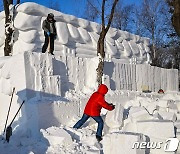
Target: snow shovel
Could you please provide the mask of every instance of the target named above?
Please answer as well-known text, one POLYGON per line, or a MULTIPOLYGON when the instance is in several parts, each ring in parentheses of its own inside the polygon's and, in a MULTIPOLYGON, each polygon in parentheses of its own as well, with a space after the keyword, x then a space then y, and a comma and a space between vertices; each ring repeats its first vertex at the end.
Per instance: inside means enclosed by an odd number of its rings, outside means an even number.
POLYGON ((5 133, 8 119, 11 106, 13 97, 15 90, 15 88, 13 88, 13 92, 12 93, 9 107, 7 116, 4 130, 3 135, 5 133))
POLYGON ((50 35, 49 37, 48 50, 49 50, 48 53, 52 54, 50 55, 55 55, 51 52, 50 43, 50 35))
POLYGON ((11 126, 14 121, 22 106, 25 102, 26 101, 23 101, 18 110, 10 124, 7 128, 6 131, 6 141, 9 142, 10 138, 12 135, 12 127, 11 126))

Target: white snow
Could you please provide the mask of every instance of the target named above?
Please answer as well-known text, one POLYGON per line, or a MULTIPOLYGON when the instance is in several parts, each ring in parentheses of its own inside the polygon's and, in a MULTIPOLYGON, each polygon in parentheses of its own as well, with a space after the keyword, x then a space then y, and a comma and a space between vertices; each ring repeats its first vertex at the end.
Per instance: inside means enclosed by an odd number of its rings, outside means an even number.
MULTIPOLYGON (((94 56, 95 58, 96 54, 92 54, 97 50, 97 41, 99 37, 99 34, 101 27, 99 24, 82 19, 69 15, 64 14, 60 12, 52 10, 40 5, 33 3, 28 2, 20 5, 16 7, 14 14, 15 18, 14 24, 16 37, 14 39, 15 46, 21 46, 22 43, 23 48, 14 47, 13 52, 14 55, 20 52, 29 51, 33 51, 40 52, 38 46, 42 46, 44 39, 42 27, 42 21, 46 18, 47 14, 51 12, 55 14, 55 18, 57 21, 56 25, 57 29, 57 39, 55 42, 55 46, 60 46, 61 49, 63 45, 70 49, 74 49, 75 53, 77 53, 79 57, 90 57, 94 56), (81 46, 76 46, 77 43, 87 46, 85 47, 91 51, 86 53, 87 52, 80 53, 77 51, 81 50, 81 46), (26 44, 23 43, 31 43, 32 48, 26 44), (35 43, 37 47, 33 46, 35 43)), ((107 54, 112 58, 118 58, 125 59, 126 63, 129 63, 129 58, 133 57, 137 58, 138 63, 150 62, 145 55, 139 54, 139 50, 149 55, 149 39, 147 38, 140 37, 125 31, 118 30, 114 28, 110 28, 109 32, 107 33, 106 42, 106 46, 105 44, 107 54), (118 40, 121 40, 118 44, 114 42, 118 40), (142 44, 144 48, 140 48, 139 44, 142 44)), ((4 19, 0 17, 0 24, 3 28, 4 19)), ((58 54, 62 54, 64 51, 60 50, 57 48, 55 48, 58 54)), ((1 48, 4 45, 2 41, 0 39, 0 44, 1 48)), ((3 53, 3 47, 0 52, 2 57, 3 53)), ((1 31, 0 37, 4 35, 1 31)))
MULTIPOLYGON (((50 154, 54 153, 69 154, 79 154, 83 153, 92 154, 129 154, 144 154, 148 152, 155 154, 163 154, 163 146, 159 149, 140 149, 132 148, 135 142, 163 142, 170 137, 176 137, 180 140, 180 122, 180 104, 178 88, 178 71, 171 69, 168 70, 155 67, 149 65, 149 39, 112 28, 108 31, 105 44, 106 55, 103 79, 103 83, 107 85, 109 89, 108 93, 105 98, 108 103, 112 103, 117 107, 112 111, 102 110, 101 114, 105 123, 103 133, 102 147, 97 142, 95 136, 97 125, 93 119, 89 119, 81 129, 76 130, 71 127, 79 120, 83 113, 84 108, 90 96, 97 88, 96 70, 99 60, 96 51, 97 42, 101 28, 99 24, 55 11, 37 4, 28 2, 17 6, 15 12, 15 32, 13 50, 13 56, 9 57, 3 57, 4 34, 1 30, 0 37, 0 119, 0 154, 26 154, 50 154), (42 55, 41 50, 44 39, 43 32, 41 26, 42 22, 51 11, 55 15, 58 38, 55 42, 55 57, 46 53, 42 55), (3 132, 13 86, 16 88, 9 117, 8 124, 10 123, 23 100, 26 101, 16 118, 12 126, 13 133, 8 144, 4 139, 5 135, 3 132), (162 88, 166 94, 157 94, 158 90, 162 88), (150 90, 148 94, 141 92, 150 90)), ((4 13, 0 12, 0 27, 4 29, 4 13)))
POLYGON ((133 154, 145 154, 145 149, 132 149, 133 146, 132 145, 136 142, 140 142, 144 141, 142 135, 143 134, 130 133, 126 132, 128 133, 114 133, 106 135, 106 136, 103 141, 103 150, 104 154, 108 154, 112 153, 115 154, 119 153, 126 154, 126 153, 133 154), (117 146, 117 142, 119 145, 121 146, 117 146), (110 147, 112 148, 109 148, 110 147))

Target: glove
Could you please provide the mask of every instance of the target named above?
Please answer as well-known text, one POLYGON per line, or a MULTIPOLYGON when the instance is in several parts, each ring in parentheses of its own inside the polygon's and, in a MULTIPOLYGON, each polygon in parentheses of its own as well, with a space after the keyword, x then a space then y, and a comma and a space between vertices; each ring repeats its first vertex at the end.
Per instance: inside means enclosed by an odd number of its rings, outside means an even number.
POLYGON ((47 32, 47 35, 50 36, 50 32, 47 32))
POLYGON ((115 105, 111 105, 114 111, 115 108, 115 105))

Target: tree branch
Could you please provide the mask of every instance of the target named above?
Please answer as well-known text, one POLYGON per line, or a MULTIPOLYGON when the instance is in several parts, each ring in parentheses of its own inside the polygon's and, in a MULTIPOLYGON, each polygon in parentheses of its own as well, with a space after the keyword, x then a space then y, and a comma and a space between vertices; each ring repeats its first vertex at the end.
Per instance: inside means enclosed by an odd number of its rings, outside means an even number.
POLYGON ((105 4, 106 0, 103 0, 102 5, 102 19, 101 17, 102 21, 102 29, 105 29, 105 20, 104 16, 105 10, 105 4))
POLYGON ((112 22, 113 17, 115 10, 116 4, 117 4, 119 0, 114 0, 114 1, 111 11, 110 15, 107 26, 105 30, 106 34, 107 33, 109 29, 112 22))
POLYGON ((13 0, 8 0, 8 4, 11 5, 9 4, 13 4, 13 0))
POLYGON ((4 8, 6 18, 5 19, 5 23, 7 23, 9 19, 9 8, 8 1, 7 0, 3 0, 4 8))
POLYGON ((16 4, 20 4, 20 0, 17 0, 16 4))
POLYGON ((89 1, 91 0, 87 0, 87 2, 91 7, 95 9, 98 14, 101 15, 99 10, 89 1))

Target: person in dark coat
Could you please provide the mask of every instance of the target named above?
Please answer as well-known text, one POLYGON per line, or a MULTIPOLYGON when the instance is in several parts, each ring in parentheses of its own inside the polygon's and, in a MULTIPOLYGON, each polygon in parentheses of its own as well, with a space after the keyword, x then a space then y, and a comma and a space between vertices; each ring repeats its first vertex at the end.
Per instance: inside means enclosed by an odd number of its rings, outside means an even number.
POLYGON ((80 128, 91 116, 98 124, 98 129, 97 127, 96 137, 98 141, 101 141, 102 139, 102 132, 104 124, 104 123, 100 115, 101 109, 104 108, 111 111, 112 110, 116 107, 112 104, 108 104, 105 100, 104 97, 108 90, 107 86, 103 84, 101 84, 98 89, 98 91, 92 94, 85 107, 83 117, 72 127, 77 129, 80 128))
POLYGON ((45 53, 47 49, 49 43, 50 43, 50 47, 49 52, 53 55, 54 55, 53 50, 54 52, 54 41, 56 37, 57 33, 56 34, 56 29, 55 24, 56 20, 54 19, 54 15, 55 14, 49 13, 46 19, 43 21, 42 28, 44 31, 45 40, 44 44, 42 48, 42 53, 45 53))

